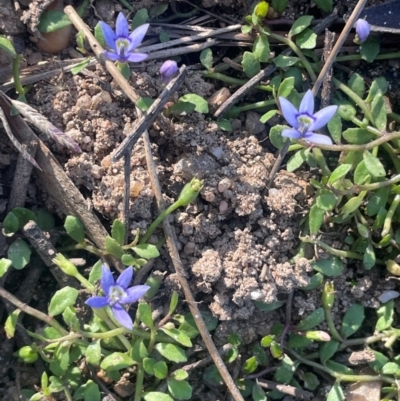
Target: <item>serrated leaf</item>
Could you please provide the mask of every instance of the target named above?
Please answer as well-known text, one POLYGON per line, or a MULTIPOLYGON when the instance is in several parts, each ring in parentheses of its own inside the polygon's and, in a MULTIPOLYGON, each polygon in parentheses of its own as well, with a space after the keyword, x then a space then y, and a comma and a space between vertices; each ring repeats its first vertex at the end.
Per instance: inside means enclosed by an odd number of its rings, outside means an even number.
POLYGON ((200 61, 203 66, 208 70, 212 70, 211 69, 213 65, 213 54, 211 49, 209 48, 205 48, 207 49, 203 49, 200 54, 200 61))
POLYGON ((386 173, 382 163, 380 161, 376 156, 372 155, 372 153, 367 150, 366 149, 363 153, 363 158, 365 165, 366 168, 371 175, 372 176, 377 178, 386 176, 386 173))
POLYGON ((57 291, 51 299, 48 310, 50 316, 56 316, 62 313, 68 307, 74 305, 79 294, 78 290, 71 287, 67 286, 57 291))
POLYGON ((319 272, 328 277, 335 277, 340 275, 343 271, 344 267, 342 262, 340 258, 333 256, 332 256, 328 259, 320 259, 316 261, 311 263, 313 269, 319 272))
POLYGON ((114 352, 104 358, 100 365, 101 368, 107 372, 112 371, 124 369, 135 364, 135 362, 131 357, 124 353, 118 352, 114 352))
POLYGON ((120 244, 114 239, 110 236, 106 236, 105 241, 105 248, 106 252, 118 258, 121 258, 124 253, 124 251, 120 244))
POLYGON ((15 269, 20 270, 24 268, 30 261, 31 251, 28 245, 22 239, 18 238, 17 240, 10 245, 7 251, 7 258, 12 261, 12 265, 15 269))
POLYGON ((315 310, 311 313, 311 314, 302 319, 299 324, 297 324, 296 328, 301 331, 305 331, 309 330, 313 328, 324 321, 324 312, 323 308, 319 308, 315 310))
POLYGON ((345 314, 342 322, 341 335, 346 338, 358 331, 361 326, 365 316, 364 313, 364 306, 357 304, 353 304, 350 308, 345 314))
POLYGON ((85 231, 84 227, 82 223, 79 219, 74 216, 67 216, 65 220, 64 227, 68 235, 77 242, 80 243, 84 242, 85 236, 85 231))
POLYGON ((191 93, 183 96, 179 98, 179 102, 188 103, 190 103, 194 105, 194 110, 197 112, 207 114, 209 111, 208 104, 206 100, 200 96, 196 94, 191 93))
POLYGON ((261 69, 260 62, 256 56, 252 53, 247 51, 245 51, 243 55, 242 62, 241 62, 243 69, 244 72, 248 78, 251 78, 261 71, 261 69))
POLYGON ((303 31, 309 26, 310 26, 313 16, 306 15, 298 18, 293 24, 288 34, 289 37, 296 35, 303 31))
POLYGON ((139 257, 147 259, 152 259, 158 257, 160 254, 158 249, 155 245, 149 244, 140 244, 131 248, 139 257))
POLYGON ((175 344, 165 343, 160 342, 156 344, 155 349, 166 359, 176 363, 185 362, 187 361, 187 357, 183 349, 175 344))

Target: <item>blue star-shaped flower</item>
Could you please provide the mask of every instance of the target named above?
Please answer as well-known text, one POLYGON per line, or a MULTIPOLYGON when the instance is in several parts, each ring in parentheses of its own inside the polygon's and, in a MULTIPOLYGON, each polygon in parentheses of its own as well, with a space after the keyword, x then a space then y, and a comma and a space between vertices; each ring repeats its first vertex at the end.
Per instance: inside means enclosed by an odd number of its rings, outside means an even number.
POLYGON ((371 28, 369 24, 366 20, 362 19, 358 19, 356 22, 356 32, 358 39, 359 43, 362 43, 366 41, 370 33, 371 28))
POLYGON ((128 267, 115 281, 111 272, 107 266, 103 263, 102 268, 101 286, 105 296, 94 296, 89 298, 85 303, 94 308, 102 308, 108 306, 110 306, 117 321, 123 326, 129 329, 132 329, 133 325, 131 318, 123 306, 125 304, 129 304, 137 301, 151 288, 146 285, 141 285, 133 286, 128 288, 133 276, 133 270, 132 266, 128 267))
POLYGON ((284 129, 282 132, 282 136, 298 140, 300 139, 304 139, 317 144, 332 144, 332 140, 328 136, 315 133, 314 132, 327 124, 337 111, 338 106, 328 106, 315 113, 314 112, 314 98, 311 90, 308 90, 302 100, 298 111, 293 104, 283 97, 279 97, 282 114, 286 120, 293 128, 284 129))
POLYGON ((123 13, 119 13, 116 23, 115 32, 113 30, 109 25, 101 21, 100 24, 106 44, 110 50, 104 52, 107 58, 112 61, 117 61, 121 63, 132 62, 139 62, 145 60, 148 56, 147 54, 134 51, 141 44, 150 24, 145 24, 138 27, 131 33, 129 33, 129 24, 123 13))

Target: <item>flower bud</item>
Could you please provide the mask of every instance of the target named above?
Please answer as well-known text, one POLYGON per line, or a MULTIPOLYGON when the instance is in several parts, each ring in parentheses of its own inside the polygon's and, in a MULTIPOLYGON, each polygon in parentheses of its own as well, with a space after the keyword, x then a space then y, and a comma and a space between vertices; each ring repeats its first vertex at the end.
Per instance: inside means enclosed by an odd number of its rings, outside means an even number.
POLYGON ((321 341, 327 342, 331 340, 331 338, 329 334, 323 331, 309 331, 305 333, 305 337, 312 340, 321 341))
POLYGON ((324 308, 329 310, 332 309, 334 302, 334 294, 335 294, 333 282, 331 281, 332 282, 327 281, 325 284, 324 289, 322 295, 322 303, 324 308))
POLYGON ((362 19, 358 19, 356 23, 356 30, 357 38, 359 43, 362 43, 366 41, 370 33, 370 29, 371 29, 369 24, 366 20, 362 19))
POLYGON ((400 268, 399 264, 398 264, 393 260, 390 259, 386 261, 386 267, 387 271, 396 276, 400 276, 400 268))
POLYGON ((193 178, 190 182, 185 185, 181 192, 177 201, 178 203, 179 201, 180 206, 186 206, 188 205, 196 199, 199 193, 203 187, 203 180, 200 180, 196 178, 193 178))
POLYGON ((27 363, 33 363, 37 361, 38 357, 38 353, 34 351, 33 350, 31 346, 24 346, 14 353, 13 355, 18 357, 22 362, 27 363))
POLYGON ((62 271, 66 274, 70 276, 74 277, 79 273, 75 265, 66 258, 60 253, 57 253, 56 257, 52 260, 57 266, 59 266, 62 271))
POLYGON ((166 84, 167 84, 178 74, 179 70, 179 69, 176 62, 172 60, 168 60, 163 63, 163 64, 160 69, 160 73, 162 81, 166 84))

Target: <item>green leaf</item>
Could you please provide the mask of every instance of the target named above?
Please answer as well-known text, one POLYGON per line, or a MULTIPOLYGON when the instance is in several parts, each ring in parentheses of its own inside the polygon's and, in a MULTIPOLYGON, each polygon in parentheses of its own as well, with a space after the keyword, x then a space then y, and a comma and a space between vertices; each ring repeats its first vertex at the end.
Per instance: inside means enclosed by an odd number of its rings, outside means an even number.
POLYGON ((366 167, 365 161, 363 159, 357 166, 354 172, 354 183, 357 185, 361 185, 363 184, 371 177, 369 171, 366 167))
POLYGON ((100 401, 101 399, 101 394, 98 385, 91 380, 88 380, 85 386, 84 393, 84 401, 100 401))
POLYGON ((298 18, 294 23, 289 31, 288 35, 290 39, 290 37, 298 34, 303 31, 308 27, 309 27, 313 18, 313 16, 306 15, 298 18))
POLYGON ((181 115, 188 114, 193 111, 195 110, 196 106, 195 104, 187 102, 185 102, 177 101, 179 102, 173 105, 168 109, 169 113, 176 115, 181 115))
POLYGON ((341 164, 334 170, 330 176, 328 181, 328 185, 332 185, 335 182, 345 177, 350 170, 351 170, 352 166, 351 164, 341 164))
POLYGON ((271 110, 261 116, 260 121, 260 122, 265 123, 271 119, 274 116, 278 113, 278 110, 271 110))
POLYGON ((136 362, 142 362, 145 357, 146 359, 149 355, 147 349, 144 343, 144 339, 142 338, 138 338, 134 343, 131 351, 131 355, 132 359, 136 362))
POLYGON ((125 237, 125 225, 119 220, 114 220, 111 231, 112 238, 116 240, 120 245, 123 245, 125 237))
POLYGON ((293 77, 288 77, 283 80, 279 86, 278 91, 278 96, 281 97, 287 98, 291 93, 294 88, 295 78, 293 77))
POLYGON ((18 317, 21 311, 20 309, 15 309, 7 318, 4 327, 5 332, 8 339, 13 338, 15 333, 16 325, 18 321, 18 317))
POLYGON ((192 388, 190 384, 186 381, 180 381, 172 379, 168 379, 170 380, 167 380, 168 389, 171 394, 174 398, 174 399, 181 400, 190 400, 192 397, 192 388))
POLYGON ((364 306, 357 304, 353 304, 347 312, 346 312, 342 322, 341 335, 346 338, 358 331, 361 326, 365 316, 364 313, 364 306))
POLYGON ((48 33, 56 31, 72 24, 68 17, 63 11, 48 10, 41 14, 39 23, 37 26, 38 30, 43 33, 48 33))
POLYGON ((132 20, 131 27, 131 31, 144 24, 148 21, 149 17, 149 16, 148 12, 146 8, 141 8, 143 9, 139 9, 135 14, 132 20))
POLYGON ((256 343, 252 346, 252 351, 251 349, 252 355, 254 355, 255 356, 259 365, 264 366, 268 366, 269 362, 269 359, 265 351, 261 346, 260 344, 256 343))
POLYGON ((252 373, 257 369, 258 365, 258 364, 257 360, 255 356, 252 356, 244 362, 241 369, 244 374, 247 375, 252 373))
POLYGON ((372 176, 377 178, 386 176, 386 173, 384 168, 382 164, 378 158, 372 155, 372 153, 367 150, 366 149, 363 153, 363 158, 365 165, 366 168, 371 175, 372 176))
POLYGON ((334 193, 328 190, 322 190, 320 194, 317 196, 316 200, 316 204, 319 209, 326 211, 332 211, 334 208, 338 200, 334 193))
POLYGON ((83 70, 88 66, 90 62, 90 58, 88 57, 86 58, 75 66, 71 70, 72 75, 76 75, 83 70))
POLYGON ((375 330, 378 332, 381 332, 385 330, 390 328, 392 326, 394 317, 394 300, 390 300, 390 301, 380 306, 380 307, 377 311, 378 320, 377 321, 375 330))
POLYGON ((301 167, 301 166, 305 161, 307 156, 306 155, 307 149, 302 149, 298 151, 288 160, 287 165, 287 171, 292 172, 296 170, 301 167))
POLYGON ((167 4, 163 4, 157 5, 149 9, 149 15, 150 19, 154 19, 159 16, 163 14, 168 8, 168 2, 167 4))
POLYGON ((156 360, 153 358, 144 358, 142 362, 143 363, 143 367, 146 373, 147 373, 150 375, 154 375, 154 365, 156 364, 156 360))
POLYGON ((316 46, 317 36, 311 29, 307 28, 306 29, 296 36, 295 41, 297 45, 298 46, 302 49, 314 49, 316 46))
POLYGON ((386 105, 384 99, 382 95, 377 95, 372 101, 371 105, 371 109, 373 120, 374 126, 383 132, 387 131, 386 130, 387 120, 387 114, 386 105))
POLYGON ((78 332, 80 329, 80 325, 79 320, 76 313, 76 309, 72 306, 69 306, 64 310, 62 314, 64 322, 74 331, 78 332))
POLYGON ((213 65, 213 54, 211 49, 209 48, 205 48, 207 49, 203 49, 200 54, 200 61, 203 66, 208 70, 212 70, 211 69, 213 65))
POLYGON ((47 211, 48 210, 43 209, 39 209, 37 212, 37 223, 40 228, 44 231, 48 231, 54 228, 55 226, 55 220, 52 214, 47 211))
POLYGON ((157 257, 160 255, 159 251, 155 245, 149 244, 140 244, 131 248, 139 257, 147 259, 152 259, 157 257))
POLYGON ((328 360, 335 354, 338 348, 339 344, 339 342, 334 340, 330 340, 332 341, 326 342, 321 344, 319 351, 319 354, 321 362, 325 365, 328 360))
POLYGON ((310 208, 309 217, 309 223, 310 235, 317 235, 324 221, 325 211, 321 209, 315 204, 310 208))
POLYGON ((273 146, 274 146, 278 149, 281 149, 286 141, 287 140, 289 140, 287 138, 283 138, 281 134, 282 134, 283 129, 288 128, 287 126, 279 125, 274 125, 270 130, 269 134, 269 138, 273 146))
POLYGON ((105 248, 106 252, 120 259, 124 253, 124 251, 121 246, 116 240, 109 236, 106 236, 105 241, 105 248))
POLYGON ((305 291, 310 291, 315 289, 321 286, 323 282, 324 278, 324 276, 320 273, 318 272, 311 277, 310 282, 307 286, 303 287, 300 288, 305 291))
POLYGON ((311 314, 302 319, 299 324, 297 324, 296 328, 301 331, 305 331, 309 330, 313 328, 324 321, 324 312, 323 308, 319 308, 315 310, 311 313, 311 314))
POLYGON ((2 277, 5 275, 12 264, 12 262, 10 259, 2 258, 0 260, 0 277, 2 277))
POLYGON ((294 362, 286 355, 284 355, 284 357, 282 361, 282 365, 278 368, 274 375, 274 380, 278 382, 279 383, 289 383, 293 377, 296 368, 294 362))
POLYGON ((299 58, 298 57, 286 56, 281 54, 279 55, 273 59, 274 64, 279 68, 284 68, 292 66, 298 62, 299 60, 299 58))
MULTIPOLYGON (((283 13, 283 12, 286 8, 288 3, 288 0, 272 0, 271 4, 273 8, 279 15, 283 13)), ((254 401, 256 401, 255 399, 254 401)))
POLYGON ((374 352, 375 356, 375 360, 371 362, 368 363, 369 367, 375 371, 377 372, 381 372, 380 371, 385 364, 389 361, 388 357, 385 355, 377 351, 373 350, 372 351, 374 352))
POLYGON ((369 143, 373 139, 373 135, 368 131, 364 129, 360 128, 349 128, 343 132, 342 135, 345 140, 351 144, 365 144, 369 143))
POLYGON ((253 385, 252 390, 252 397, 253 401, 267 401, 267 397, 265 391, 261 388, 257 382, 256 381, 253 385))
POLYGON ((339 382, 335 382, 328 394, 326 400, 327 401, 345 401, 346 399, 342 389, 339 382))
POLYGON ((99 366, 101 358, 101 349, 100 340, 99 340, 91 342, 86 349, 84 354, 86 358, 86 362, 94 366, 99 366))
POLYGON ((144 394, 143 397, 145 401, 174 401, 173 398, 168 395, 161 392, 151 392, 144 394))
POLYGON ((171 296, 170 304, 168 312, 169 315, 172 315, 174 312, 178 304, 179 298, 179 294, 175 291, 174 290, 171 296))
POLYGON ((152 317, 152 312, 151 308, 149 304, 145 302, 140 302, 138 306, 138 311, 140 319, 147 327, 152 328, 154 327, 154 323, 152 317))
POLYGON ((278 301, 280 300, 276 301, 275 301, 269 304, 267 304, 263 302, 258 301, 254 301, 254 303, 257 308, 258 309, 262 311, 267 312, 275 310, 281 307, 286 302, 282 301, 278 301))
POLYGON ((173 372, 171 372, 173 373, 169 376, 173 379, 180 381, 187 379, 189 375, 187 371, 182 369, 178 369, 173 372))
POLYGON ((288 346, 292 349, 297 349, 304 348, 308 346, 313 342, 309 339, 302 335, 294 333, 290 333, 289 336, 288 342, 288 346))
POLYGON ((101 26, 98 22, 94 28, 94 35, 95 37, 99 43, 103 48, 107 46, 106 45, 103 32, 101 26))
POLYGON ((140 97, 137 103, 136 104, 139 109, 143 111, 148 111, 151 106, 154 102, 154 99, 153 99, 149 97, 140 97))
POLYGON ((183 349, 175 344, 165 343, 160 342, 156 344, 155 349, 165 358, 170 361, 178 363, 187 361, 187 357, 183 349))
POLYGON ((192 343, 189 336, 183 331, 175 328, 168 329, 166 328, 161 328, 160 330, 162 331, 173 339, 177 342, 186 347, 192 347, 192 343))
POLYGON ((232 126, 229 120, 226 119, 222 119, 216 122, 218 127, 222 130, 228 132, 232 132, 232 126))
POLYGON ((338 373, 345 374, 354 374, 353 370, 342 364, 336 362, 332 360, 328 360, 326 363, 326 367, 338 373))
POLYGON ((363 264, 366 270, 367 269, 368 270, 375 266, 376 262, 376 258, 374 248, 370 242, 365 250, 363 257, 363 264))
POLYGON ((391 188, 391 187, 387 186, 379 189, 374 193, 368 201, 367 205, 366 212, 369 217, 374 216, 378 213, 380 209, 385 207, 386 203, 387 203, 391 188))
POLYGON ((267 36, 263 34, 260 34, 256 39, 253 46, 253 53, 256 58, 261 62, 268 62, 270 55, 270 50, 269 41, 267 36))
POLYGON ((247 51, 245 51, 243 55, 242 62, 241 62, 243 69, 244 72, 248 78, 251 78, 261 71, 261 69, 260 62, 256 56, 252 53, 247 51))
POLYGON ((381 370, 382 375, 383 374, 390 375, 396 374, 395 373, 400 370, 400 365, 394 362, 389 362, 383 366, 381 370))
POLYGON ((11 41, 8 39, 2 36, 0 36, 0 49, 4 50, 10 56, 13 58, 16 58, 17 56, 16 50, 15 49, 11 41))
POLYGON ((361 193, 360 195, 352 198, 348 200, 344 206, 342 207, 341 212, 342 216, 345 218, 356 211, 360 206, 363 201, 363 197, 366 193, 361 193))
POLYGON ((305 388, 310 390, 313 391, 320 385, 320 381, 319 381, 317 376, 314 374, 310 372, 305 372, 302 378, 304 381, 304 386, 305 388))
POLYGON ((96 263, 92 268, 90 271, 88 280, 91 284, 95 284, 97 281, 101 279, 102 271, 102 260, 100 260, 96 262, 96 263))
POLYGON ((389 87, 389 83, 384 77, 375 78, 371 85, 366 102, 371 103, 376 96, 380 94, 381 95, 385 95, 389 87))
POLYGON ((354 92, 361 98, 363 98, 366 90, 364 78, 359 74, 354 72, 348 81, 348 87, 354 92))
POLYGON ((12 212, 9 212, 6 216, 3 222, 3 225, 2 232, 4 236, 9 237, 13 236, 19 229, 20 228, 19 221, 18 217, 12 212))
POLYGON ((28 245, 22 239, 18 238, 17 240, 10 245, 7 251, 7 258, 12 261, 12 265, 15 269, 20 270, 24 268, 30 261, 31 251, 28 245))
POLYGON ((343 271, 344 267, 342 262, 340 258, 333 256, 328 259, 320 259, 316 261, 311 263, 313 269, 319 272, 328 277, 335 277, 341 275, 343 271))
POLYGON ((360 45, 360 54, 362 59, 365 60, 370 63, 373 62, 380 51, 380 40, 376 37, 372 35, 370 36, 369 36, 367 40, 360 45))
MULTIPOLYGON (((199 334, 195 321, 191 313, 185 314, 185 321, 179 326, 179 330, 183 331, 192 339, 198 336, 199 334)), ((210 312, 206 311, 201 311, 201 314, 205 322, 208 331, 211 331, 215 329, 218 323, 218 319, 215 318, 210 312)))
POLYGON ((167 377, 168 372, 168 368, 167 364, 163 361, 159 361, 155 363, 153 367, 155 377, 161 380, 167 377))
POLYGON ((200 96, 192 93, 193 94, 187 94, 179 98, 179 102, 187 103, 191 103, 195 106, 194 110, 197 112, 205 114, 209 112, 208 104, 206 100, 200 96))
POLYGON ((84 241, 85 237, 85 230, 83 225, 81 221, 77 218, 73 216, 67 216, 65 220, 64 227, 68 235, 77 242, 81 243, 84 241))
POLYGON ((51 299, 48 310, 51 317, 56 316, 64 312, 67 307, 74 305, 79 294, 78 290, 71 287, 67 286, 57 291, 51 299))
POLYGON ((131 357, 124 353, 119 352, 115 352, 105 357, 101 363, 100 367, 104 370, 108 371, 106 372, 124 369, 135 364, 135 362, 131 357))
POLYGON ((329 132, 334 142, 338 144, 341 143, 342 129, 342 120, 339 114, 337 112, 331 119, 328 123, 327 126, 329 132))
POLYGON ((12 210, 13 215, 14 214, 18 217, 19 221, 19 228, 21 228, 25 226, 30 220, 37 221, 37 218, 35 213, 28 209, 21 207, 17 207, 12 210))

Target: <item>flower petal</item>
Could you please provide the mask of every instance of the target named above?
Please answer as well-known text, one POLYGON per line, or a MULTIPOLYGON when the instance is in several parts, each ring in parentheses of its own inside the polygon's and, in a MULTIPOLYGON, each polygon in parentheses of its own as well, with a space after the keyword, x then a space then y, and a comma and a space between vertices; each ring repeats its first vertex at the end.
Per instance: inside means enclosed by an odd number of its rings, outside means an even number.
POLYGON ((311 90, 308 90, 303 97, 302 101, 301 101, 299 109, 299 113, 306 113, 310 116, 312 116, 314 112, 314 98, 313 94, 311 90))
POLYGON ((124 270, 118 278, 116 282, 116 284, 120 286, 125 290, 126 290, 130 283, 132 279, 133 275, 133 270, 132 266, 130 266, 124 270))
POLYGON ((284 129, 281 134, 284 138, 285 137, 293 139, 301 139, 301 134, 298 130, 294 129, 284 129))
POLYGON ((363 43, 368 37, 369 36, 371 27, 367 21, 363 19, 358 19, 356 23, 356 32, 360 43, 363 43))
POLYGON ((279 97, 279 100, 281 108, 282 113, 284 117, 289 124, 295 128, 298 128, 298 122, 296 117, 298 113, 298 111, 292 103, 286 99, 282 97, 279 97))
POLYGON ((123 326, 129 329, 132 329, 133 325, 131 317, 129 315, 126 310, 122 308, 119 304, 115 304, 112 308, 113 313, 117 321, 123 326))
POLYGON ((168 84, 172 78, 176 76, 178 74, 179 70, 178 66, 176 62, 172 60, 168 60, 163 63, 163 64, 160 69, 160 73, 162 81, 166 84, 168 84))
POLYGON ((131 42, 128 48, 128 51, 135 49, 140 45, 144 38, 146 34, 149 27, 149 24, 143 24, 135 29, 129 36, 129 38, 131 42))
POLYGON ((98 296, 94 296, 89 298, 85 301, 85 303, 93 308, 101 308, 109 305, 108 299, 106 297, 98 296))
POLYGON ((120 299, 120 303, 124 304, 131 303, 138 301, 142 296, 146 294, 146 293, 150 288, 150 286, 146 285, 139 285, 128 288, 125 292, 126 292, 126 296, 125 296, 120 299))
POLYGON ((103 35, 104 39, 108 47, 116 51, 116 46, 115 42, 117 37, 115 33, 110 26, 102 21, 99 22, 103 35))
POLYGON ((115 285, 115 281, 109 267, 105 264, 102 265, 102 270, 101 285, 103 292, 108 296, 110 288, 110 287, 115 285))
POLYGON ((329 122, 336 112, 338 108, 338 106, 329 106, 320 110, 316 113, 314 115, 315 121, 308 127, 309 131, 314 131, 319 129, 326 125, 329 122))
POLYGON ((135 53, 130 53, 128 56, 128 61, 133 62, 140 62, 144 60, 148 57, 148 54, 142 53, 137 53, 133 52, 135 53))
POLYGON ((108 60, 115 61, 120 60, 120 57, 117 53, 108 51, 104 51, 104 54, 108 60))
POLYGON ((332 145, 333 142, 332 142, 331 138, 325 135, 317 134, 310 131, 305 134, 304 139, 305 139, 310 142, 317 144, 330 145, 332 145))
POLYGON ((128 22, 126 18, 122 12, 120 12, 117 18, 116 25, 116 36, 119 37, 128 38, 129 36, 129 26, 128 22))

